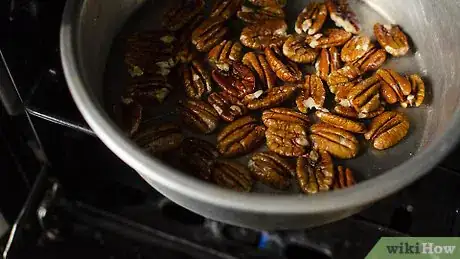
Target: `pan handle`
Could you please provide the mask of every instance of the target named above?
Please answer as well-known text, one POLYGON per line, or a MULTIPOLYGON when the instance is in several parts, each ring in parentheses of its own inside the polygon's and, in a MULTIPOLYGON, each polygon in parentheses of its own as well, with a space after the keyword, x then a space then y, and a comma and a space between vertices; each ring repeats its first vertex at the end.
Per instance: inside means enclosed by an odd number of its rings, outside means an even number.
POLYGON ((0 99, 4 106, 7 112, 10 116, 14 116, 20 114, 24 112, 22 101, 19 95, 15 86, 10 72, 8 68, 3 54, 0 49, 0 99))

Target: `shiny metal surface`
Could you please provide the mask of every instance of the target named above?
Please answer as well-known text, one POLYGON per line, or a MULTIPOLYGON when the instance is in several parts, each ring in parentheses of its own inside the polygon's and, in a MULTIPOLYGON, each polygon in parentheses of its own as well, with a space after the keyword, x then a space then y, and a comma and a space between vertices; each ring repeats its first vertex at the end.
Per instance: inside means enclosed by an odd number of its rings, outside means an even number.
MULTIPOLYGON (((61 54, 66 77, 74 100, 90 126, 104 143, 125 162, 138 171, 140 175, 156 189, 177 203, 207 217, 233 224, 255 228, 276 229, 309 227, 322 224, 348 216, 358 211, 363 207, 406 186, 430 170, 455 144, 459 137, 460 116, 459 112, 460 91, 457 71, 460 67, 456 60, 460 58, 460 46, 456 43, 460 36, 460 25, 456 21, 460 13, 460 1, 438 1, 410 0, 406 1, 384 0, 353 1, 353 5, 363 24, 365 34, 371 35, 372 24, 377 21, 399 23, 410 36, 413 43, 413 52, 410 56, 389 62, 386 66, 402 72, 420 72, 427 82, 428 90, 427 105, 420 109, 405 110, 411 119, 412 127, 409 137, 397 147, 385 152, 370 151, 346 164, 360 173, 360 178, 366 179, 353 188, 310 196, 285 193, 264 193, 266 189, 259 189, 259 193, 244 194, 222 189, 190 177, 166 166, 144 153, 123 135, 104 108, 104 71, 108 74, 109 80, 120 83, 118 70, 120 63, 111 49, 113 40, 119 32, 123 33, 154 25, 164 9, 165 1, 120 0, 116 1, 102 0, 98 1, 68 0, 61 29, 61 54), (123 25, 135 14, 126 27, 123 25)), ((289 1, 288 17, 294 19, 308 1, 289 1)), ((122 86, 118 84, 109 86, 116 89, 122 86)))

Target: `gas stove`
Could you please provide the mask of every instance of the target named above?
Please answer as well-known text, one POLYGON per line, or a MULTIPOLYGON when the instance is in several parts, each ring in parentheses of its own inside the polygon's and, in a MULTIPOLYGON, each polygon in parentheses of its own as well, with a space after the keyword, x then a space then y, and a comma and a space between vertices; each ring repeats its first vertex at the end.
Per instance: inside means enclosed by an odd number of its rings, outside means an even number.
POLYGON ((65 1, 39 0, 8 0, 0 2, 0 49, 2 56, 0 64, 0 95, 5 106, 1 108, 0 139, 1 165, 8 173, 0 176, 0 211, 13 230, 0 241, 0 250, 5 258, 25 258, 32 254, 39 258, 79 258, 89 255, 100 258, 306 258, 363 258, 381 236, 458 236, 460 231, 460 166, 456 159, 460 154, 459 148, 429 174, 404 190, 373 205, 359 214, 338 222, 316 228, 287 231, 257 231, 227 225, 204 218, 176 205, 150 187, 141 177, 106 148, 87 125, 74 104, 67 87, 60 64, 58 39, 61 15, 65 1))

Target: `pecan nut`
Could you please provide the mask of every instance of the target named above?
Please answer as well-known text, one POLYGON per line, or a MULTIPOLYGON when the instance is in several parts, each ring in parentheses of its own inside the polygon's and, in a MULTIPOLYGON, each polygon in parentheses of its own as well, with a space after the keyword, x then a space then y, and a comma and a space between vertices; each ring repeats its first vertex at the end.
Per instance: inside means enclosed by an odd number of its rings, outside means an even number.
POLYGON ((272 20, 283 19, 285 18, 285 14, 283 9, 279 7, 264 7, 257 9, 252 8, 244 6, 243 6, 241 10, 237 12, 237 17, 241 20, 247 23, 254 24, 262 22, 266 20, 272 20))
POLYGON ((269 20, 263 21, 257 24, 251 24, 247 26, 242 30, 240 38, 241 43, 246 47, 258 50, 262 50, 272 45, 280 47, 283 45, 285 40, 287 36, 287 26, 286 22, 282 19, 278 19, 274 20, 269 20))
POLYGON ((314 109, 312 108, 321 109, 324 105, 326 97, 326 92, 321 78, 315 75, 306 75, 305 78, 305 82, 302 87, 301 94, 297 97, 296 101, 297 107, 302 113, 307 113, 309 109, 314 109))
POLYGON ((334 182, 334 189, 342 189, 350 187, 356 184, 356 182, 352 170, 348 168, 344 168, 343 166, 338 166, 337 170, 337 174, 335 179, 334 182))
POLYGON ((307 128, 309 123, 308 116, 302 114, 286 108, 273 108, 263 112, 262 119, 264 123, 268 128, 266 135, 268 149, 283 156, 300 156, 306 153, 309 143, 307 133, 307 128))
POLYGON ((258 110, 265 109, 278 106, 291 98, 295 93, 297 89, 293 86, 283 86, 279 87, 274 87, 269 89, 264 92, 263 90, 256 91, 255 93, 244 96, 243 102, 247 107, 248 109, 253 110, 258 110))
POLYGON ((374 48, 369 51, 362 57, 361 58, 350 63, 352 65, 358 68, 362 74, 369 72, 378 70, 385 62, 387 58, 387 54, 386 54, 385 50, 376 48, 374 48))
POLYGON ((242 45, 238 42, 224 40, 210 51, 208 55, 208 59, 213 66, 225 71, 228 71, 231 62, 240 61, 242 57, 242 45))
POLYGON ((410 126, 410 122, 405 115, 399 112, 391 111, 387 111, 373 119, 369 127, 368 132, 364 135, 366 139, 371 141, 372 144, 375 149, 382 150, 387 149, 394 146, 400 142, 407 134, 410 126))
POLYGON ((208 103, 212 105, 213 107, 224 121, 231 122, 240 117, 244 116, 247 112, 247 108, 235 97, 231 95, 226 92, 221 92, 219 93, 212 93, 208 98, 208 103))
POLYGON ((203 52, 207 52, 223 40, 225 36, 228 32, 228 28, 224 26, 225 18, 218 16, 214 16, 216 17, 211 17, 203 22, 193 31, 192 36, 192 42, 195 46, 198 51, 203 52))
POLYGON ((287 0, 249 0, 250 3, 256 6, 263 7, 281 7, 279 8, 286 6, 287 2, 287 0))
POLYGON ((358 113, 352 106, 348 107, 340 105, 338 105, 334 107, 334 112, 338 115, 348 118, 353 119, 370 119, 375 117, 381 114, 385 111, 385 107, 381 106, 376 110, 368 113, 361 113, 363 112, 358 113))
POLYGON ((379 92, 381 85, 379 78, 377 76, 373 76, 359 83, 352 88, 349 93, 347 99, 356 110, 357 112, 362 113, 369 113, 373 112, 377 110, 381 107, 380 96, 379 92))
POLYGON ((212 144, 204 140, 196 138, 186 138, 182 143, 180 147, 180 155, 181 163, 186 170, 204 180, 210 180, 211 176, 211 169, 213 164, 220 154, 212 144))
POLYGON ((299 68, 297 64, 291 61, 284 58, 280 51, 277 47, 269 47, 265 49, 265 55, 270 66, 272 70, 276 73, 277 77, 286 82, 293 83, 300 81, 302 78, 302 72, 299 68))
POLYGON ((405 101, 407 96, 411 94, 412 88, 410 81, 405 77, 401 75, 393 70, 389 69, 380 69, 375 73, 382 81, 382 90, 381 92, 384 99, 390 104, 392 104, 398 101, 403 102, 405 101))
POLYGON ((301 34, 305 33, 309 35, 313 35, 321 30, 327 18, 327 9, 325 5, 321 3, 311 2, 305 7, 299 15, 296 21, 295 25, 295 29, 296 33, 301 34))
POLYGON ((163 19, 163 27, 171 31, 177 31, 183 28, 187 24, 193 20, 199 13, 203 11, 205 3, 203 0, 182 0, 178 5, 170 9, 165 15, 163 19))
POLYGON ((323 122, 344 130, 355 133, 365 133, 366 131, 366 127, 363 123, 354 121, 353 120, 329 113, 330 112, 317 111, 316 116, 323 122))
POLYGON ((311 36, 307 36, 306 38, 306 42, 313 48, 327 48, 341 46, 345 44, 351 39, 352 35, 352 33, 350 33, 342 29, 338 29, 332 28, 334 29, 327 29, 324 34, 319 33, 311 36))
POLYGON ((219 120, 219 115, 214 108, 205 102, 200 100, 193 100, 191 99, 181 103, 181 113, 183 122, 187 125, 192 129, 198 132, 205 134, 209 134, 213 132, 217 128, 219 120))
POLYGON ((276 75, 271 68, 266 59, 265 55, 261 54, 257 54, 254 52, 250 52, 245 54, 242 60, 243 64, 251 68, 258 75, 258 79, 260 83, 264 86, 269 89, 275 87, 277 78, 276 75))
POLYGON ((146 151, 150 153, 155 154, 161 153, 173 150, 178 148, 181 144, 184 138, 180 128, 176 124, 167 123, 166 124, 153 126, 149 125, 142 128, 133 136, 133 140, 142 148, 146 151))
POLYGON ((128 71, 133 78, 147 74, 157 74, 165 76, 169 74, 171 70, 177 63, 175 52, 177 49, 177 40, 170 32, 158 31, 146 31, 135 33, 129 36, 126 40, 124 58, 124 62, 128 67, 128 71))
POLYGON ((210 15, 211 17, 218 16, 222 17, 227 20, 237 13, 236 12, 241 8, 241 7, 243 3, 243 0, 218 0, 213 7, 213 8, 210 15))
POLYGON ((311 133, 310 137, 312 141, 314 148, 322 151, 326 151, 333 156, 342 159, 350 159, 356 157, 359 151, 359 143, 355 136, 347 131, 337 128, 333 126, 321 123, 313 125, 310 129, 311 133))
POLYGON ((310 48, 310 47, 305 41, 305 37, 298 35, 290 35, 286 41, 283 46, 283 54, 288 58, 293 61, 297 63, 313 63, 318 55, 319 51, 315 49, 310 48))
POLYGON ((340 86, 352 83, 359 79, 360 73, 360 71, 355 67, 351 65, 347 65, 342 68, 330 73, 327 79, 327 83, 331 92, 335 94, 339 88, 340 86))
POLYGON ((233 157, 247 154, 260 146, 265 136, 265 132, 266 128, 262 125, 258 125, 256 120, 250 116, 246 116, 235 121, 227 126, 218 134, 217 139, 217 148, 222 155, 226 157, 233 157))
POLYGON ((423 102, 425 98, 425 85, 422 79, 419 75, 415 74, 409 76, 409 79, 412 87, 412 91, 410 95, 407 98, 405 102, 401 103, 402 107, 407 108, 408 106, 412 106, 419 107, 423 102))
POLYGON ((374 33, 380 45, 390 54, 396 57, 404 56, 408 53, 409 49, 409 43, 406 35, 402 31, 398 25, 383 25, 378 23, 374 25, 374 33))
POLYGON ((312 151, 308 157, 300 157, 297 159, 296 170, 296 174, 297 178, 300 188, 304 193, 309 194, 313 194, 317 193, 321 191, 327 191, 331 189, 333 184, 334 176, 334 167, 331 156, 326 152, 322 150, 319 154, 315 151, 312 151), (312 157, 319 159, 319 161, 314 161, 312 157))
POLYGON ((165 77, 157 75, 151 75, 145 74, 142 76, 129 79, 128 87, 126 90, 126 94, 122 97, 123 103, 129 103, 133 101, 137 102, 144 106, 150 106, 153 104, 162 104, 169 95, 173 88, 167 81, 165 77))
POLYGON ((346 107, 350 107, 352 106, 350 101, 348 100, 348 96, 350 92, 354 87, 355 85, 359 83, 360 80, 355 80, 353 81, 348 83, 342 84, 339 85, 334 87, 335 97, 335 101, 341 105, 346 107))
POLYGON ((193 60, 190 64, 182 64, 181 72, 186 93, 189 98, 201 99, 205 94, 209 94, 212 90, 212 83, 211 76, 208 71, 204 68, 203 64, 197 60, 193 60))
MULTIPOLYGON (((267 146, 269 150, 274 152, 280 155, 290 157, 297 157, 302 155, 306 153, 310 145, 307 135, 301 134, 297 134, 290 132, 280 130, 276 128, 268 128, 266 132, 267 146)), ((288 128, 288 125, 284 126, 288 128)))
POLYGON ((341 52, 341 58, 343 62, 347 63, 355 61, 361 58, 368 52, 372 49, 374 48, 374 44, 372 43, 370 38, 366 36, 361 35, 359 36, 355 36, 344 45, 341 52))
POLYGON ((315 64, 316 72, 318 73, 316 73, 322 80, 327 81, 329 74, 341 68, 340 55, 339 51, 336 47, 332 47, 330 48, 326 48, 322 49, 318 58, 315 64))
POLYGON ((256 88, 255 76, 251 69, 243 64, 238 62, 236 62, 231 65, 229 72, 218 70, 213 70, 212 77, 219 87, 224 91, 240 99, 249 94, 253 93, 256 88))
POLYGON ((269 128, 275 128, 281 131, 290 132, 301 135, 306 135, 307 131, 306 130, 309 124, 309 120, 308 116, 290 109, 284 108, 272 108, 272 109, 264 111, 262 116, 262 120, 265 126, 269 128))
POLYGON ((356 15, 350 8, 347 0, 325 0, 325 4, 332 20, 334 21, 337 27, 342 27, 348 32, 355 34, 359 34, 361 29, 360 30, 360 25, 358 19, 357 21, 356 15))
POLYGON ((254 154, 248 163, 248 166, 254 178, 261 182, 274 188, 283 190, 290 186, 290 179, 295 172, 295 168, 290 165, 288 161, 274 153, 270 152, 261 152, 254 154))
POLYGON ((211 178, 213 182, 220 186, 231 189, 241 192, 247 192, 251 191, 253 185, 253 181, 251 177, 251 174, 247 168, 243 165, 237 162, 231 161, 219 160, 212 166, 212 171, 211 178))

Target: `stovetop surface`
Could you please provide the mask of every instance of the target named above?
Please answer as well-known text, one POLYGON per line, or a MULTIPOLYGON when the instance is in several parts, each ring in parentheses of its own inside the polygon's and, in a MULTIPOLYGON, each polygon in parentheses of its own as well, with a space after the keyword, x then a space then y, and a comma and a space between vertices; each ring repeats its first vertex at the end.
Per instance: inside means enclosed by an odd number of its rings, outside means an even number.
MULTIPOLYGON (((457 160, 460 155, 460 149, 456 150, 429 174, 405 189, 373 205, 359 214, 338 222, 308 230, 272 232, 256 231, 225 225, 202 217, 177 206, 155 191, 135 172, 109 151, 94 135, 75 106, 67 88, 60 63, 58 46, 59 26, 64 1, 40 0, 12 0, 0 3, 0 36, 0 48, 10 70, 48 163, 46 169, 37 174, 39 190, 32 192, 26 207, 30 211, 20 223, 24 230, 18 238, 29 236, 19 247, 25 246, 40 258, 78 258, 90 254, 103 258, 295 258, 310 256, 317 258, 363 258, 381 236, 456 236, 460 234, 460 164, 457 160), (44 207, 50 212, 40 219, 37 212, 44 207)), ((21 258, 18 249, 12 249, 11 258, 21 258)))

